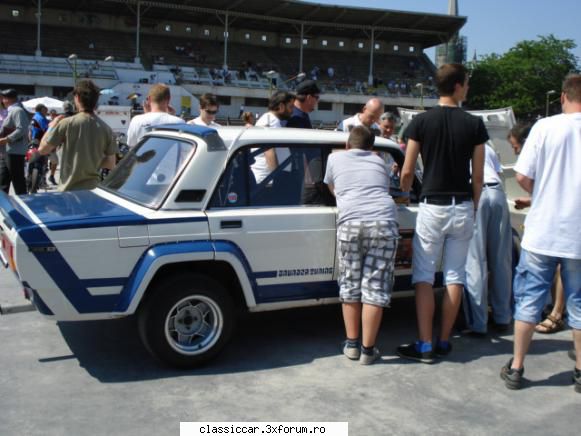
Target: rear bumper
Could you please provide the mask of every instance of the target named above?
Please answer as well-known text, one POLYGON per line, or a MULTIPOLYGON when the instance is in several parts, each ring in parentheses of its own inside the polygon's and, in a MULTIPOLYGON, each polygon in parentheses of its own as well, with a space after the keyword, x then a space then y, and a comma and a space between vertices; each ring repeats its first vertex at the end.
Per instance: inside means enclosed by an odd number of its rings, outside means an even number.
POLYGON ((31 288, 25 284, 23 284, 23 288, 26 299, 32 302, 32 303, 38 312, 48 317, 52 317, 55 315, 50 308, 46 304, 39 295, 37 291, 31 288))

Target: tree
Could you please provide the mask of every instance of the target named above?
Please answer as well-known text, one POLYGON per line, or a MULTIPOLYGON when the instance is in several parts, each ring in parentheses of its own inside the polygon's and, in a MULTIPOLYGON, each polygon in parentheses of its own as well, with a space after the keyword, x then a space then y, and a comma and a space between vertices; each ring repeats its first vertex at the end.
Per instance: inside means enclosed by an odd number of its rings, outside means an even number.
MULTIPOLYGON (((540 36, 538 40, 526 40, 520 42, 503 55, 493 54, 485 56, 478 61, 471 64, 473 68, 467 105, 474 109, 493 109, 511 106, 518 118, 530 118, 540 115, 544 116, 547 95, 547 91, 552 90, 560 91, 562 82, 567 74, 578 70, 577 57, 570 51, 577 46, 572 39, 559 40, 553 35, 540 36)), ((551 109, 555 110, 559 106, 553 104, 551 109)), ((560 94, 550 97, 554 99, 560 94)))

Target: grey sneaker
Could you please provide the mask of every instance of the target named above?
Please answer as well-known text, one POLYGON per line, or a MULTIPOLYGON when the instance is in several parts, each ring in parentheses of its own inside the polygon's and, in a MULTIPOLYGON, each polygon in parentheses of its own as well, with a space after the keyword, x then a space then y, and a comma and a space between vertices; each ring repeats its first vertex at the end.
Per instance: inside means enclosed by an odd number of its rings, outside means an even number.
POLYGON ((370 365, 380 358, 380 353, 378 349, 379 348, 374 347, 373 352, 374 353, 370 355, 363 353, 361 353, 361 355, 359 359, 359 363, 362 365, 370 365))
POLYGON ((505 381, 505 386, 509 389, 513 390, 517 390, 521 388, 523 381, 524 367, 520 369, 513 369, 511 368, 513 360, 512 357, 501 369, 500 375, 501 379, 505 381))
POLYGON ((353 360, 357 360, 359 359, 361 354, 360 347, 358 346, 349 346, 347 342, 343 342, 343 353, 348 359, 353 360))
POLYGON ((577 393, 581 393, 581 370, 575 368, 573 374, 573 383, 574 381, 575 390, 577 393))

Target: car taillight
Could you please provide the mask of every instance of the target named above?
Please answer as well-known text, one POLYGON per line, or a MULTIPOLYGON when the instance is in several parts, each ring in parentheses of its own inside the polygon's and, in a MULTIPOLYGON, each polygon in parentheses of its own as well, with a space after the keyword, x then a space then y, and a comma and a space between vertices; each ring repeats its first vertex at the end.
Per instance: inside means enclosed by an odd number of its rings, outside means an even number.
POLYGON ((2 250, 6 255, 10 268, 14 271, 16 271, 16 266, 14 258, 14 248, 13 246, 10 242, 6 235, 3 235, 2 240, 2 250))

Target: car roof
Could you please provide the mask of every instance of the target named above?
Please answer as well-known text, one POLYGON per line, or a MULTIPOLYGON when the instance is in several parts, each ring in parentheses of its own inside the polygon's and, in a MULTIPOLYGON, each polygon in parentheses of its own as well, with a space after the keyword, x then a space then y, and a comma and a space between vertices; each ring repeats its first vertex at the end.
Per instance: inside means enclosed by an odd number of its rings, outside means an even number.
MULTIPOLYGON (((242 147, 255 144, 274 144, 278 145, 289 144, 300 144, 306 146, 317 146, 323 144, 345 144, 350 134, 346 132, 312 129, 286 128, 244 127, 237 126, 203 127, 186 124, 168 124, 154 127, 148 134, 166 135, 193 136, 209 141, 217 133, 230 153, 242 147)), ((390 150, 395 153, 403 153, 398 144, 391 140, 380 137, 375 137, 374 149, 390 150)))
MULTIPOLYGON (((221 127, 217 129, 220 135, 229 148, 236 149, 257 142, 261 143, 282 144, 305 144, 305 146, 327 144, 346 144, 349 134, 345 132, 311 129, 289 128, 275 128, 253 127, 249 128, 241 127, 221 127)), ((379 137, 375 137, 375 147, 385 149, 393 149, 401 152, 399 145, 393 141, 379 137)))

